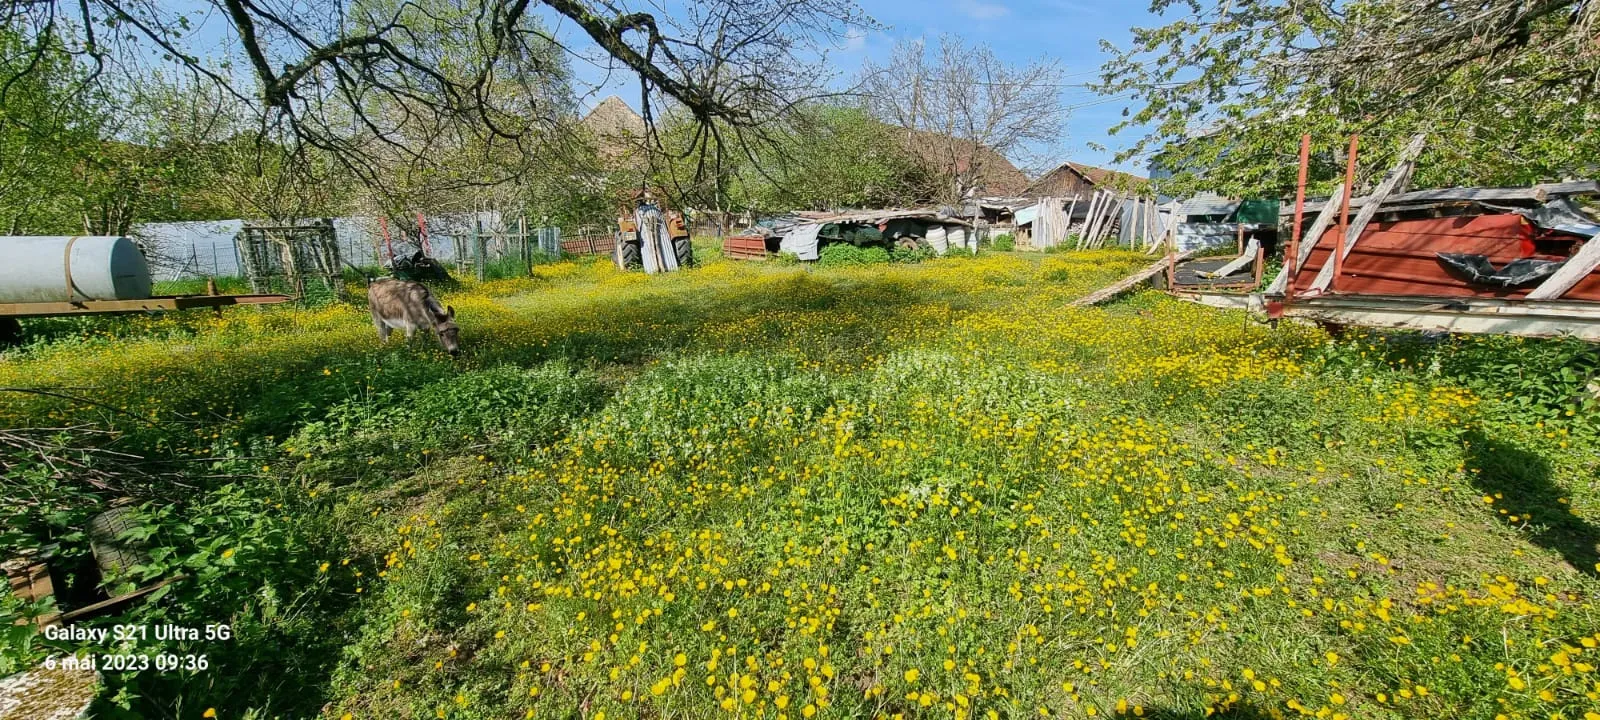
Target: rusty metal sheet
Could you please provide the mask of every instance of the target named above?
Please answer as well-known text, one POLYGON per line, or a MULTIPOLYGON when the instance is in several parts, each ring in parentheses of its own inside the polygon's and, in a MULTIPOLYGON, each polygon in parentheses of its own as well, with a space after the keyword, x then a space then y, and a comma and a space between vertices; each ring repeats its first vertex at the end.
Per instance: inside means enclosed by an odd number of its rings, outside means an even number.
MULTIPOLYGON (((1559 255, 1537 255, 1524 219, 1515 213, 1476 216, 1394 221, 1371 225, 1344 260, 1343 273, 1336 281, 1334 292, 1341 295, 1371 295, 1495 298, 1522 298, 1531 288, 1508 289, 1473 286, 1449 273, 1435 255, 1440 252, 1482 254, 1498 265, 1523 257, 1561 259, 1559 255)), ((1308 261, 1298 269, 1294 281, 1296 296, 1306 290, 1330 257, 1337 227, 1319 238, 1308 261)), ((1600 273, 1592 273, 1566 294, 1565 299, 1600 302, 1600 273)))

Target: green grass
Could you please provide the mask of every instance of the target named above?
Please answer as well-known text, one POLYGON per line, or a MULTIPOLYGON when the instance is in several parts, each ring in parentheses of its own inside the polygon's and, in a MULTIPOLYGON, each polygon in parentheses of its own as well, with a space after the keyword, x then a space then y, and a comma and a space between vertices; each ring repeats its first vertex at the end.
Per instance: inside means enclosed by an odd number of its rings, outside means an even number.
MULTIPOLYGON (((179 646, 215 658, 207 674, 110 674, 102 713, 338 717, 895 717, 1280 716, 1581 718, 1596 702, 1600 444, 1590 390, 1600 353, 1579 343, 1357 334, 1337 343, 1309 326, 1276 328, 1147 293, 1095 310, 1065 304, 1147 263, 1141 254, 1111 251, 962 258, 844 268, 718 262, 660 277, 618 273, 603 260, 537 266, 534 278, 470 284, 449 296, 463 323, 466 353, 455 361, 429 346, 379 348, 361 309, 336 305, 138 321, 52 338, 6 356, 0 386, 51 387, 100 405, 18 393, 0 394, 7 427, 104 427, 120 433, 110 447, 152 460, 114 481, 148 502, 144 524, 161 556, 136 581, 183 572, 202 578, 133 608, 123 621, 234 622, 237 641, 179 646)), ((11 452, 7 543, 57 542, 82 557, 81 521, 110 495, 11 452)), ((59 452, 89 457, 105 438, 62 432, 59 452)), ((16 643, 0 662, 31 660, 40 648, 16 643)))

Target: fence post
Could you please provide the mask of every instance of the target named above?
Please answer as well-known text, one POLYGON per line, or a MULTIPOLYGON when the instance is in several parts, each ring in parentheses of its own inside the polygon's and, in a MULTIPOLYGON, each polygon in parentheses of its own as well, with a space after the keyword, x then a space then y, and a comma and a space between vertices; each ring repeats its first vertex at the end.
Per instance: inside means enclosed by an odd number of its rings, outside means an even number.
POLYGON ((518 236, 519 240, 518 255, 525 274, 532 275, 531 260, 531 250, 529 246, 529 239, 527 229, 527 220, 525 215, 518 218, 518 236))
POLYGON ((471 236, 474 257, 476 278, 480 283, 486 280, 486 244, 482 234, 482 225, 481 218, 475 218, 471 236))

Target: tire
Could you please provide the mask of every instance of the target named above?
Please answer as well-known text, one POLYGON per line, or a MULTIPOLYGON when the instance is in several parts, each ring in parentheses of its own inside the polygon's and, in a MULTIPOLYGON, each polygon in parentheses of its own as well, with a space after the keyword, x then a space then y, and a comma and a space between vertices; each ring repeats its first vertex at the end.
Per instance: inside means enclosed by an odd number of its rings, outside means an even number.
POLYGON ((673 245, 677 263, 680 268, 687 267, 695 267, 695 262, 693 256, 691 237, 686 237, 673 238, 673 245))
POLYGON ((88 525, 91 551, 103 579, 119 577, 132 567, 146 562, 140 543, 123 541, 118 539, 121 534, 137 525, 136 509, 128 505, 118 505, 91 518, 88 525))
POLYGON ((23 333, 20 321, 15 318, 5 317, 0 319, 0 348, 10 347, 23 343, 23 333))
POLYGON ((637 270, 643 268, 642 247, 638 242, 619 241, 618 247, 619 259, 622 270, 637 270))

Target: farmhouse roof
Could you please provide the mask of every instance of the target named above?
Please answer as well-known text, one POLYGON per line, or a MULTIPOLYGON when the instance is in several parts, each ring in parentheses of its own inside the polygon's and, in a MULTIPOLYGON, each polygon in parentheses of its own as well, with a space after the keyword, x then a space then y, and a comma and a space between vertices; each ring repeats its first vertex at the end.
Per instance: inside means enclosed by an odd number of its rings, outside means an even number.
POLYGON ((1028 195, 1038 195, 1034 190, 1055 185, 1062 174, 1076 175, 1096 187, 1109 185, 1114 186, 1130 186, 1148 182, 1147 178, 1127 173, 1069 161, 1062 164, 1039 178, 1028 186, 1028 195))
POLYGON ((973 141, 934 132, 905 129, 905 148, 925 164, 959 174, 968 172, 970 160, 975 159, 979 166, 976 179, 986 195, 1019 195, 1028 185, 1027 176, 1002 154, 991 148, 973 141), (953 158, 956 166, 952 168, 942 167, 953 158))
POLYGON ((633 148, 647 133, 644 119, 616 95, 611 95, 600 102, 580 120, 580 125, 594 135, 603 153, 611 155, 620 155, 633 148))

